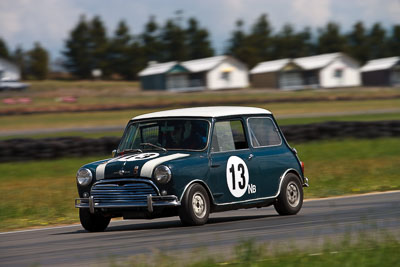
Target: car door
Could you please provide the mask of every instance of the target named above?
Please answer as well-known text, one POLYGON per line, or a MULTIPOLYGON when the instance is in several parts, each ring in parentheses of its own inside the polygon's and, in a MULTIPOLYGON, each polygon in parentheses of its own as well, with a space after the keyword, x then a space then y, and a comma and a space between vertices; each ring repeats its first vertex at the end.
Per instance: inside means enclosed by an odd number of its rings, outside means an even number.
POLYGON ((297 166, 292 153, 288 148, 283 141, 275 123, 271 117, 251 117, 247 119, 249 136, 251 144, 252 153, 254 156, 253 161, 257 166, 260 175, 257 181, 257 193, 259 197, 268 197, 275 196, 279 189, 280 178, 283 173, 292 166, 297 166))
POLYGON ((244 129, 244 124, 242 120, 237 118, 229 120, 220 120, 215 122, 213 132, 210 155, 210 176, 208 182, 214 198, 215 202, 219 204, 227 203, 231 203, 250 200, 255 198, 255 192, 251 186, 251 182, 254 178, 256 174, 257 168, 253 162, 253 156, 249 148, 248 141, 244 129))

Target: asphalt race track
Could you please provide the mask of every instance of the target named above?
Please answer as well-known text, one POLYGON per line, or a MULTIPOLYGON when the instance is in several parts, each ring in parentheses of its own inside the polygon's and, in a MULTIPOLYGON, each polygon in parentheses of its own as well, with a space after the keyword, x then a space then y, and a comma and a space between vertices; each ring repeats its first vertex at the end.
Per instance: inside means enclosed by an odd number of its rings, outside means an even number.
POLYGON ((351 232, 353 234, 362 231, 375 235, 382 230, 396 238, 400 238, 400 191, 377 194, 373 194, 349 197, 306 201, 300 213, 295 216, 278 216, 273 207, 258 209, 241 210, 212 214, 208 224, 200 227, 182 227, 178 217, 153 220, 141 220, 113 221, 104 233, 89 233, 83 230, 80 225, 4 233, 0 233, 0 266, 88 266, 101 264, 107 266, 115 259, 125 259, 139 254, 154 255, 161 251, 180 257, 193 254, 197 250, 206 251, 211 254, 216 253, 229 253, 234 246, 241 240, 253 239, 260 242, 290 246, 317 246, 327 240, 337 239, 351 232))

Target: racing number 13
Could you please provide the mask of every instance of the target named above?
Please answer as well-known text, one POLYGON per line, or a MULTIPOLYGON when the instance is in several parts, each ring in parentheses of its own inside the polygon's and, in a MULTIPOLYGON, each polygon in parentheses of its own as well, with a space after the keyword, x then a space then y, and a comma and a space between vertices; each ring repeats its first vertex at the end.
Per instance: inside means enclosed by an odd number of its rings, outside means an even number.
MULTIPOLYGON (((245 171, 244 165, 240 163, 240 164, 237 165, 238 169, 238 170, 240 173, 240 177, 242 180, 242 182, 239 182, 238 185, 240 189, 244 189, 246 184, 246 180, 245 171)), ((232 164, 229 170, 232 175, 232 189, 235 190, 236 188, 235 171, 235 166, 236 165, 232 164)))
POLYGON ((240 158, 236 156, 231 156, 228 160, 226 167, 226 180, 228 188, 232 195, 237 198, 242 197, 246 192, 249 181, 249 172, 245 162, 240 158))

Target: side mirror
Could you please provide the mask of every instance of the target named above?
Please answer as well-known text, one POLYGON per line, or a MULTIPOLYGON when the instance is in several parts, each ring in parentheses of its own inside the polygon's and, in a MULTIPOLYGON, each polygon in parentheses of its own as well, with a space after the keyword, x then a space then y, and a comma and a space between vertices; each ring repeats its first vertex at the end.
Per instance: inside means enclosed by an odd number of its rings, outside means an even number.
POLYGON ((115 157, 117 150, 115 148, 112 152, 112 157, 115 157))
POLYGON ((296 149, 295 148, 291 148, 293 152, 297 155, 298 154, 296 149))

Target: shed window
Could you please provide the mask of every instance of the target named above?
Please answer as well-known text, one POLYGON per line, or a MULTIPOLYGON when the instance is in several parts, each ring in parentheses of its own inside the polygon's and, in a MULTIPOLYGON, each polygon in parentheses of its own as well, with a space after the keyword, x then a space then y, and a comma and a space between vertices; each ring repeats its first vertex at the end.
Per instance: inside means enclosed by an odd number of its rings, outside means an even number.
POLYGON ((221 73, 221 78, 227 81, 231 80, 230 79, 230 73, 232 72, 228 71, 224 71, 222 72, 221 73))
POLYGON ((213 135, 212 140, 212 152, 218 152, 229 151, 248 148, 248 144, 245 135, 242 122, 239 120, 233 120, 231 121, 221 121, 215 123, 213 135))
POLYGON ((334 72, 334 77, 337 78, 341 78, 343 75, 343 69, 335 69, 334 72))
POLYGON ((278 130, 275 125, 273 121, 269 118, 250 118, 248 120, 250 136, 253 147, 260 147, 280 145, 281 143, 281 139, 278 130))

